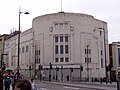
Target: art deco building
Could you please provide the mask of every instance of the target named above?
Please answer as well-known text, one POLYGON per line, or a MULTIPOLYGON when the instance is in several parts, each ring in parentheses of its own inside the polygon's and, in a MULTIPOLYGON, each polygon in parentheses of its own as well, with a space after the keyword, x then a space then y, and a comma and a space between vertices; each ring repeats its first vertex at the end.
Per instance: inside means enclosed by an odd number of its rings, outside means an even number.
MULTIPOLYGON (((36 75, 40 78, 40 75, 45 75, 47 79, 50 75, 53 79, 66 80, 66 76, 70 80, 84 80, 86 79, 90 81, 91 79, 98 80, 99 80, 101 76, 102 78, 107 76, 108 78, 108 74, 106 71, 106 67, 109 63, 108 58, 109 58, 108 47, 108 36, 107 23, 103 21, 97 19, 90 15, 78 13, 67 13, 61 12, 57 13, 49 14, 39 16, 33 19, 32 24, 32 28, 21 33, 20 38, 20 68, 21 68, 20 72, 25 74, 23 75, 32 77, 36 75), (50 68, 50 64, 52 65, 52 69, 48 69, 50 68), (43 68, 39 68, 40 65, 43 68)), ((9 63, 8 67, 14 69, 17 67, 17 55, 17 38, 19 37, 15 36, 5 41, 5 53, 9 54, 9 58, 8 59, 9 63)))

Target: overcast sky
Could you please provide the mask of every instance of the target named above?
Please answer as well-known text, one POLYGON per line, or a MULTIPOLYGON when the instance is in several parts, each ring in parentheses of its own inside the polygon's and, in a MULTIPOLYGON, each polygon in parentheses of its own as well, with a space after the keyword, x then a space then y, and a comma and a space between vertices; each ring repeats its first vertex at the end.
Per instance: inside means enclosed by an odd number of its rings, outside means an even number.
MULTIPOLYGON (((60 11, 61 11, 61 0, 0 0, 0 33, 3 34, 8 34, 12 31, 10 30, 18 30, 18 17, 19 7, 21 7, 21 11, 23 12, 27 11, 31 14, 27 15, 21 14, 21 27, 22 31, 24 31, 32 27, 32 22, 33 18, 34 18, 41 15, 52 13, 56 13, 60 11)), ((120 0, 62 0, 62 11, 66 12, 81 13, 88 14, 93 16, 98 19, 99 19, 108 23, 108 35, 109 43, 114 42, 120 41, 120 28, 119 24, 120 20, 120 0)))

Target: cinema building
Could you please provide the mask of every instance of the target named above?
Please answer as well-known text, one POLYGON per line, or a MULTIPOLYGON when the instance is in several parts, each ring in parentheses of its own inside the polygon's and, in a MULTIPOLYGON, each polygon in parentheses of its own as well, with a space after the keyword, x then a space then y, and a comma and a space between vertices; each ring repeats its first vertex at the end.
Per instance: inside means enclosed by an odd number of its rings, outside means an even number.
MULTIPOLYGON (((100 80, 100 78, 109 77, 109 73, 106 71, 106 67, 109 63, 108 36, 107 23, 103 21, 97 19, 90 15, 78 13, 70 13, 61 12, 57 13, 48 14, 40 16, 34 18, 32 22, 32 28, 20 33, 20 73, 24 74, 24 76, 40 78, 39 77, 45 76, 46 79, 49 79, 51 76, 51 79, 59 80, 63 81, 68 80, 74 81, 77 80, 87 80, 91 81, 92 79, 98 81, 96 80, 100 80)), ((17 65, 18 35, 14 35, 16 36, 10 38, 5 41, 5 49, 4 53, 5 53, 9 54, 6 56, 5 62, 7 63, 7 67, 12 69, 15 70, 17 69, 17 65)))

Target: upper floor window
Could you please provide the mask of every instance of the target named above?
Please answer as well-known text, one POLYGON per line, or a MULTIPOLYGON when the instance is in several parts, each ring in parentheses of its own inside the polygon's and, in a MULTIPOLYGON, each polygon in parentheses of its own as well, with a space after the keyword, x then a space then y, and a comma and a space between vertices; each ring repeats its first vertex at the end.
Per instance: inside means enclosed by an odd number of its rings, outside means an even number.
POLYGON ((55 58, 55 62, 59 62, 59 58, 55 58))
POLYGON ((68 54, 69 52, 69 50, 68 45, 65 45, 65 54, 68 54))
POLYGON ((60 42, 63 42, 63 36, 60 36, 60 42))
POLYGON ((55 45, 55 54, 59 54, 57 53, 59 52, 58 45, 55 45))
POLYGON ((65 42, 68 42, 68 36, 65 36, 65 42))
POLYGON ((60 45, 60 54, 64 54, 62 53, 64 52, 63 45, 60 45))
POLYGON ((28 44, 26 47, 26 52, 28 52, 28 44))
POLYGON ((24 53, 24 47, 22 47, 22 53, 24 53))
POLYGON ((69 62, 69 58, 67 58, 69 57, 65 58, 65 62, 69 62))
POLYGON ((60 58, 60 62, 63 62, 64 60, 64 58, 60 58))
POLYGON ((102 31, 100 31, 100 35, 102 35, 102 31))
POLYGON ((58 42, 58 36, 55 36, 55 42, 58 42))

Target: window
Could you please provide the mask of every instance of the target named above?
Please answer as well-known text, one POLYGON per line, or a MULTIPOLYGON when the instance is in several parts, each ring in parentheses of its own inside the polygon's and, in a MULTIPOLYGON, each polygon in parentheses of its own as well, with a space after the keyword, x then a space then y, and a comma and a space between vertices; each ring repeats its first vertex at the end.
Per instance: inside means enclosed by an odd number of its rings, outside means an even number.
POLYGON ((101 56, 102 54, 102 49, 101 51, 101 56))
POLYGON ((38 62, 39 64, 40 62, 40 57, 38 62))
POLYGON ((68 36, 65 36, 65 42, 68 42, 68 36))
POLYGON ((63 42, 63 36, 60 36, 60 42, 63 42))
POLYGON ((65 62, 69 62, 69 58, 65 58, 65 62))
POLYGON ((39 56, 40 54, 40 49, 39 51, 39 56))
POLYGON ((55 36, 55 42, 58 42, 58 36, 55 36))
POLYGON ((28 44, 26 47, 26 52, 28 52, 28 44))
POLYGON ((59 62, 59 58, 55 58, 55 62, 59 62))
POLYGON ((89 50, 89 54, 91 54, 91 49, 87 49, 89 50))
POLYGON ((101 57, 101 68, 103 68, 103 59, 101 57))
POLYGON ((91 58, 89 58, 89 63, 91 63, 91 58))
POLYGON ((87 51, 85 48, 85 53, 86 55, 87 51))
POLYGON ((64 60, 64 58, 60 58, 60 62, 63 62, 64 60))
POLYGON ((100 31, 100 35, 102 35, 102 31, 100 31))
POLYGON ((60 45, 60 54, 63 54, 64 50, 63 49, 63 45, 60 45))
POLYGON ((69 52, 69 50, 68 45, 65 45, 65 54, 68 54, 69 52))
POLYGON ((55 45, 55 54, 59 54, 57 53, 59 52, 58 45, 55 45))
POLYGON ((24 47, 22 47, 22 53, 24 53, 24 47))
POLYGON ((85 56, 85 64, 87 62, 87 58, 85 56))

